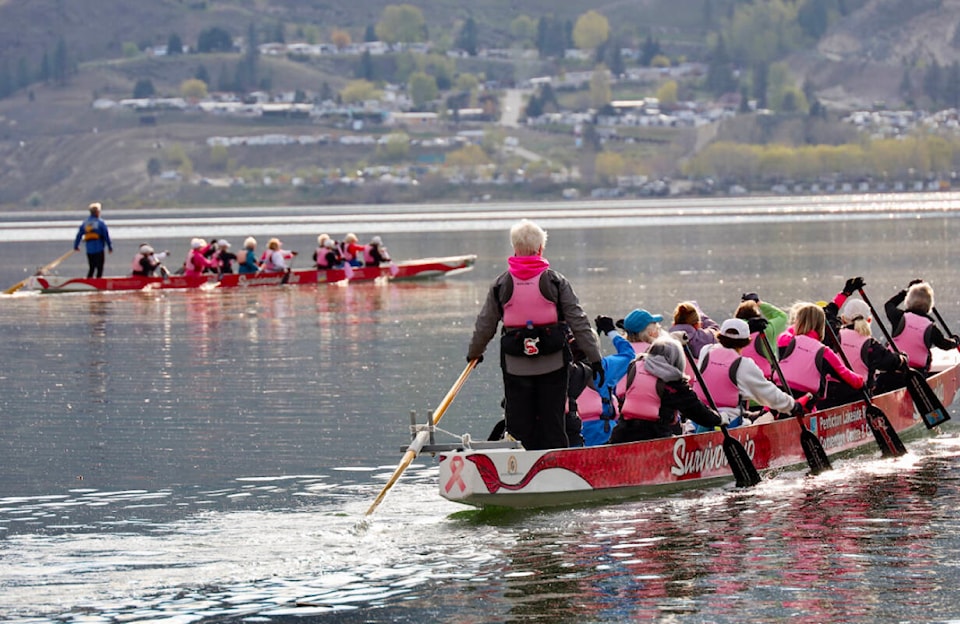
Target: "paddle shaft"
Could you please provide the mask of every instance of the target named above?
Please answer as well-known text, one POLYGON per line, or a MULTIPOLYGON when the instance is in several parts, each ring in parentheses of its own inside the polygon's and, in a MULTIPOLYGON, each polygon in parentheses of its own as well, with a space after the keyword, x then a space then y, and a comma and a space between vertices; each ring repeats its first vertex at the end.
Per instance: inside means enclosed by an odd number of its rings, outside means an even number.
MULTIPOLYGON (((795 416, 801 427, 801 445, 812 473, 817 474, 826 470, 832 469, 829 459, 818 437, 808 429, 802 415, 798 413, 795 416)), ((763 330, 760 333, 761 339, 768 353, 771 364, 781 381, 785 393, 792 395, 788 382, 779 364, 779 360, 763 330)))
MULTIPOLYGON (((953 331, 952 333, 944 320, 934 305, 931 310, 935 317, 939 322, 948 336, 954 336, 953 331)), ((958 345, 958 350, 960 350, 960 345, 958 345)))
MULTIPOLYGON (((371 515, 382 501, 389 490, 395 483, 428 441, 430 436, 430 431, 419 431, 411 443, 393 474, 364 515, 371 515)), ((441 401, 432 416, 432 425, 438 423, 453 400, 459 392, 468 377, 477 364, 479 360, 471 360, 467 365, 459 377, 441 401)))
MULTIPOLYGON (((930 429, 950 418, 949 414, 943 404, 930 387, 922 373, 908 366, 906 377, 906 387, 927 428, 930 429)), ((893 351, 900 355, 903 355, 877 313, 872 303, 861 288, 859 293, 870 309, 873 316, 893 351)))
MULTIPOLYGON (((879 408, 875 408, 875 417, 871 418, 869 414, 866 415, 868 423, 880 447, 883 456, 899 456, 906 453, 906 449, 886 415, 879 408), (879 420, 884 421, 879 424, 874 421, 879 420)), ((830 332, 835 342, 838 346, 838 354, 847 368, 852 370, 851 364, 843 349, 839 336, 830 323, 826 321, 825 325, 830 332)), ((862 397, 869 409, 874 407, 866 387, 866 378, 861 389, 862 397)))
MULTIPOLYGON (((760 482, 761 478, 745 449, 739 441, 730 434, 726 425, 721 424, 720 428, 724 437, 723 450, 739 487, 751 487, 760 482)), ((706 385, 689 345, 684 342, 683 349, 685 354, 688 359, 710 407, 719 415, 719 411, 706 385)))
MULTIPOLYGON (((72 249, 58 258, 37 270, 36 275, 40 275, 54 268, 77 251, 76 249, 72 249)), ((5 294, 12 294, 21 289, 27 282, 29 277, 6 289, 5 294)))

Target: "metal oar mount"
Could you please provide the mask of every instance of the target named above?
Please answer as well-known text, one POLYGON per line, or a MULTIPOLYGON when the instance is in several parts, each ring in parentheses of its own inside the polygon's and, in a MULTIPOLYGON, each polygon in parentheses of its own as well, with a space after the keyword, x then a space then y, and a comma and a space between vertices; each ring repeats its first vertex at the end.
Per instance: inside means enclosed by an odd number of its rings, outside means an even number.
MULTIPOLYGON (((34 275, 41 275, 53 269, 77 251, 76 249, 72 249, 60 257, 38 269, 34 275)), ((27 278, 5 290, 5 294, 13 294, 22 288, 29 280, 29 278, 27 278)))
POLYGON ((433 413, 431 419, 430 427, 420 429, 407 449, 401 461, 384 487, 366 512, 367 516, 371 515, 382 501, 389 490, 395 483, 413 460, 430 440, 434 425, 440 421, 449 406, 464 384, 467 378, 477 364, 479 360, 471 360, 433 413))
MULTIPOLYGON (((909 366, 906 373, 906 388, 927 429, 931 429, 950 419, 948 412, 927 382, 923 374, 909 366)), ((868 305, 873 316, 885 337, 889 347, 899 354, 901 353, 891 335, 878 315, 874 307, 862 288, 858 290, 862 298, 868 305)))
MULTIPOLYGON (((818 437, 808 429, 802 416, 799 412, 796 416, 801 428, 800 442, 807 462, 812 474, 816 475, 833 468, 818 437)), ((777 354, 772 348, 765 334, 762 330, 760 334, 763 343, 770 357, 771 364, 781 380, 783 392, 792 394, 787 381, 779 365, 777 354)))
MULTIPOLYGON (((757 484, 762 480, 747 451, 739 441, 730 435, 726 425, 719 425, 724 437, 722 448, 735 478, 737 487, 751 487, 757 484)), ((687 343, 683 341, 683 347, 685 354, 688 359, 707 400, 711 408, 718 413, 720 413, 703 379, 694 357, 687 343)))
MULTIPOLYGON (((886 414, 872 403, 865 384, 861 389, 863 399, 867 406, 866 415, 867 421, 884 457, 904 455, 907 451, 899 436, 886 414)), ((847 368, 852 368, 849 360, 844 352, 838 335, 829 323, 825 323, 838 347, 838 352, 847 368)))

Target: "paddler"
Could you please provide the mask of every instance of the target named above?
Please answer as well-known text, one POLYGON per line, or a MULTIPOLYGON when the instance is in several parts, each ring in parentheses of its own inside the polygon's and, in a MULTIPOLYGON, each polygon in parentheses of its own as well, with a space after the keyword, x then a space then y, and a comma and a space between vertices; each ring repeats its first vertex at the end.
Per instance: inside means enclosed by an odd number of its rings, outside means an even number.
POLYGON ((524 220, 511 227, 510 240, 515 254, 508 259, 508 270, 499 275, 492 284, 475 324, 475 329, 467 351, 467 361, 482 360, 484 351, 502 323, 501 340, 501 362, 504 386, 505 430, 528 450, 568 447, 569 442, 565 428, 565 405, 567 400, 569 351, 562 322, 568 325, 596 376, 594 381, 599 388, 604 382, 599 343, 572 287, 565 277, 551 268, 543 253, 547 238, 546 232, 533 222, 524 220))
POLYGON ((85 243, 88 265, 87 278, 102 278, 105 258, 105 250, 112 254, 112 246, 107 225, 100 217, 102 210, 101 202, 95 202, 88 205, 89 215, 80 225, 74 244, 74 250, 79 250, 81 242, 85 243))

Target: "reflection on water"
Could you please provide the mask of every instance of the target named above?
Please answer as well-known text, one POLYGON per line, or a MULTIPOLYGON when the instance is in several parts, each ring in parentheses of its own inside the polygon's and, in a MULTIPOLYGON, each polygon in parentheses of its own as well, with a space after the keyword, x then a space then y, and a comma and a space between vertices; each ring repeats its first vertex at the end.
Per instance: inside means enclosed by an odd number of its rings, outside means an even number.
MULTIPOLYGON (((390 250, 399 256, 476 252, 480 257, 475 271, 439 282, 341 285, 223 291, 5 297, 0 303, 0 380, 0 458, 0 614, 12 621, 135 622, 139 621, 492 622, 612 622, 661 619, 732 622, 750 619, 859 622, 950 619, 960 605, 951 589, 959 546, 954 510, 960 501, 954 475, 960 467, 960 446, 952 420, 943 436, 909 441, 910 455, 889 462, 872 454, 838 460, 835 471, 812 478, 785 472, 746 493, 723 488, 585 509, 498 513, 467 510, 437 497, 434 459, 418 458, 367 523, 362 515, 391 473, 408 436, 408 411, 424 419, 463 368, 466 343, 490 280, 505 266, 506 235, 500 231, 449 235, 393 235, 390 250)), ((718 321, 731 312, 748 289, 777 304, 832 297, 847 276, 864 274, 876 304, 917 275, 932 280, 948 323, 960 313, 960 292, 953 273, 958 223, 948 218, 884 223, 763 224, 551 230, 549 261, 570 279, 590 315, 618 316, 638 305, 667 314, 680 299, 695 298, 718 321)), ((474 372, 441 424, 452 434, 488 432, 499 411, 500 379, 494 355, 474 372)), ((37 258, 57 255, 39 246, 37 258)))

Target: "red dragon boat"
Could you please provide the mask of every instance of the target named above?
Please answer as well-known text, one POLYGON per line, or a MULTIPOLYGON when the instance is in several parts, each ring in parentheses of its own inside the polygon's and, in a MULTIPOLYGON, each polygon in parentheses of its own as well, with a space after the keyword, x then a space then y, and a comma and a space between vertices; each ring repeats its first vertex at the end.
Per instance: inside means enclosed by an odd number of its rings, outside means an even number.
MULTIPOLYGON (((723 434, 717 431, 637 442, 583 448, 525 451, 514 443, 471 442, 468 435, 458 444, 425 446, 422 450, 439 454, 439 494, 448 500, 479 507, 531 508, 586 504, 651 495, 734 480, 722 448, 723 434)), ((800 438, 801 428, 795 418, 728 430, 743 445, 760 473, 807 466, 800 438)), ((805 422, 830 456, 877 449, 877 441, 868 423, 867 405, 862 401, 806 415, 805 422)), ((894 429, 901 434, 925 429, 908 392, 903 389, 873 397, 872 403, 885 413, 894 429)), ((926 380, 945 406, 951 405, 960 384, 960 362, 952 351, 942 370, 926 380)))
POLYGON ((51 275, 35 275, 28 279, 24 289, 48 293, 65 293, 107 291, 147 291, 155 289, 186 289, 243 288, 288 285, 309 285, 350 281, 369 281, 377 279, 396 280, 425 279, 452 275, 471 270, 476 262, 476 254, 408 260, 381 266, 323 270, 313 269, 293 270, 289 272, 238 274, 205 274, 197 276, 172 275, 167 277, 147 277, 135 276, 92 278, 74 278, 51 275))

